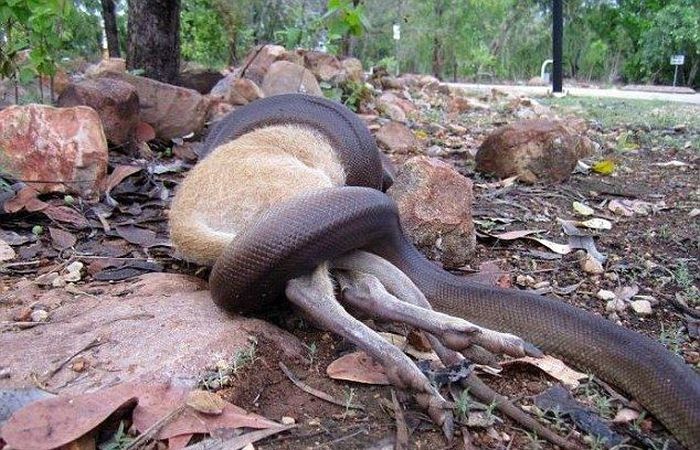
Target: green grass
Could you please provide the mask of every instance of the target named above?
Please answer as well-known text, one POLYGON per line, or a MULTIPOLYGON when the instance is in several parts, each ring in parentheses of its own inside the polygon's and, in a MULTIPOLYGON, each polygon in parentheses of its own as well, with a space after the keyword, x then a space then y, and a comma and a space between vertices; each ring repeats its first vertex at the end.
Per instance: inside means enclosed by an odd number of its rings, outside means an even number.
POLYGON ((571 113, 585 118, 599 121, 605 129, 622 126, 633 127, 647 127, 651 129, 658 129, 669 128, 681 125, 686 126, 688 131, 700 132, 700 106, 692 104, 654 100, 617 99, 567 96, 560 98, 549 97, 537 99, 541 102, 565 113, 571 113))

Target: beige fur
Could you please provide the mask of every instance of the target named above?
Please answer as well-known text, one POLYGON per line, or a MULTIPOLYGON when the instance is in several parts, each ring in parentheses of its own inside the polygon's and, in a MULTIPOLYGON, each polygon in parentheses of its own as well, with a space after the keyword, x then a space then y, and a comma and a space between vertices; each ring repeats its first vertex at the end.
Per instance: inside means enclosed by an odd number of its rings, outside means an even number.
POLYGON ((177 250, 184 259, 202 264, 212 265, 228 244, 249 223, 252 218, 272 205, 305 191, 345 184, 345 173, 337 156, 325 138, 317 132, 296 126, 286 125, 266 127, 252 132, 217 148, 193 168, 179 187, 171 206, 170 216, 171 238, 177 250))

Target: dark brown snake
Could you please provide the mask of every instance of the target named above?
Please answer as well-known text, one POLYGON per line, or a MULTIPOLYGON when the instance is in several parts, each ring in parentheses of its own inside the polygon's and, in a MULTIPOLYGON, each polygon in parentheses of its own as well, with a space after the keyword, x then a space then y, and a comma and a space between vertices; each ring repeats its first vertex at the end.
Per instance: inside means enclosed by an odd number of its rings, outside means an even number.
POLYGON ((297 124, 318 130, 326 136, 346 169, 348 186, 314 191, 273 207, 260 217, 234 240, 215 264, 210 279, 211 292, 216 303, 229 311, 247 314, 265 307, 266 302, 278 300, 288 280, 310 272, 321 262, 333 259, 351 250, 364 249, 385 258, 409 276, 425 295, 436 310, 465 319, 495 330, 512 333, 622 389, 636 399, 667 427, 684 445, 693 450, 700 449, 700 376, 659 343, 602 318, 553 299, 517 290, 485 286, 441 270, 422 256, 403 234, 395 203, 381 191, 383 173, 375 141, 360 119, 341 105, 320 98, 291 94, 259 100, 230 114, 215 127, 204 144, 204 155, 221 144, 255 129, 270 125, 297 124))

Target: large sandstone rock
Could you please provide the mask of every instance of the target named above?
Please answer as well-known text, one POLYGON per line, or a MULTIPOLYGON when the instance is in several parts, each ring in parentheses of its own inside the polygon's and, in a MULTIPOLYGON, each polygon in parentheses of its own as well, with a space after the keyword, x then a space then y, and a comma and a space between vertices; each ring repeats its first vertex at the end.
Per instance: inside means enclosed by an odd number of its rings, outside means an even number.
POLYGON ((187 135, 191 133, 200 131, 204 126, 208 109, 209 99, 193 90, 160 82, 149 78, 131 75, 126 73, 104 72, 102 77, 124 81, 130 84, 136 88, 140 103, 140 115, 142 120, 150 124, 155 129, 157 137, 166 140, 187 135))
POLYGON ((40 193, 55 192, 76 193, 85 197, 92 197, 97 193, 106 176, 108 155, 107 144, 99 116, 93 109, 85 106, 66 108, 56 108, 44 105, 31 104, 24 106, 12 106, 0 111, 0 144, 3 169, 15 177, 25 181, 40 193))
POLYGON ((307 51, 303 53, 304 59, 304 64, 316 77, 320 81, 338 81, 344 74, 340 61, 334 56, 325 52, 315 51, 307 51))
POLYGON ((239 78, 236 73, 232 73, 220 80, 211 90, 210 95, 220 97, 227 103, 235 106, 240 105, 244 105, 265 96, 262 90, 251 80, 243 78, 239 78))
POLYGON ((158 382, 172 380, 180 384, 193 386, 206 374, 216 373, 217 364, 230 363, 243 351, 248 351, 256 337, 260 337, 256 346, 297 358, 304 354, 302 345, 295 337, 272 325, 257 319, 230 316, 214 304, 204 282, 196 278, 178 274, 154 273, 123 282, 83 284, 81 288, 97 295, 77 295, 62 289, 43 290, 32 284, 3 294, 12 300, 13 306, 0 310, 0 320, 8 323, 22 310, 38 304, 48 315, 49 325, 21 331, 0 333, 0 364, 10 376, 0 378, 0 389, 33 386, 33 374, 45 374, 57 369, 56 373, 46 379, 46 386, 64 393, 74 393, 90 391, 119 382, 145 380, 158 382), (69 364, 62 366, 56 363, 78 353, 83 364, 80 373, 69 364), (88 346, 93 341, 99 345, 88 346))
POLYGON ((90 77, 96 77, 106 72, 111 72, 126 73, 126 64, 124 59, 120 58, 109 58, 107 59, 102 59, 99 63, 89 66, 85 72, 86 75, 90 77))
POLYGON ((259 46, 249 52, 242 64, 243 69, 240 77, 252 80, 256 85, 261 86, 264 78, 268 71, 271 65, 277 61, 284 60, 288 57, 288 53, 283 46, 276 45, 265 45, 261 47, 259 46))
POLYGON ((67 107, 82 105, 88 106, 96 110, 100 117, 107 140, 116 145, 123 145, 129 143, 132 139, 139 121, 139 99, 135 88, 130 84, 116 79, 102 78, 92 79, 88 78, 69 85, 60 96, 57 102, 58 106, 67 107))
POLYGON ((344 77, 348 80, 354 82, 359 83, 363 82, 365 77, 364 71, 361 60, 352 57, 341 60, 341 66, 345 73, 344 77))
POLYGON ((384 111, 393 121, 404 122, 408 115, 414 114, 417 112, 416 108, 412 102, 392 92, 387 91, 382 94, 377 101, 378 108, 385 110, 384 111))
POLYGON ((395 122, 389 122, 380 128, 376 135, 377 142, 391 153, 397 153, 402 154, 415 152, 421 148, 422 146, 411 130, 401 123, 395 122))
POLYGON ((292 93, 303 93, 318 96, 324 96, 317 81, 313 74, 307 69, 296 64, 286 61, 277 61, 271 65, 262 83, 262 89, 266 97, 283 94, 292 93))
POLYGON ((415 244, 428 256, 443 263, 444 267, 455 268, 464 266, 473 254, 475 247, 475 231, 472 219, 472 182, 461 175, 448 164, 428 157, 418 156, 408 160, 401 169, 392 186, 387 192, 397 203, 403 229, 415 244))
POLYGON ((589 139, 580 135, 562 122, 544 119, 519 121, 495 130, 481 145, 475 157, 477 170, 504 178, 518 175, 520 180, 528 183, 543 182, 560 182, 568 179, 578 160, 592 153, 593 145, 589 139))

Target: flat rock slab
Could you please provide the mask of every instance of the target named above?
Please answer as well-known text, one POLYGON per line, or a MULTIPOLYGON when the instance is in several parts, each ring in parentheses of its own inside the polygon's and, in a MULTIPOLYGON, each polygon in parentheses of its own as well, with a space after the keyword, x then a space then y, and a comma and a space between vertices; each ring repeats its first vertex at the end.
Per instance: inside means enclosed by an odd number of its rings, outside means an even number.
POLYGON ((291 357, 303 355, 303 347, 295 337, 262 320, 229 316, 214 305, 204 282, 196 278, 177 274, 156 273, 119 283, 95 283, 79 286, 80 290, 92 294, 75 294, 62 289, 42 289, 32 284, 4 294, 0 303, 0 322, 6 324, 28 307, 41 308, 48 312, 48 322, 24 330, 0 328, 0 372, 6 375, 0 379, 0 388, 35 386, 36 379, 47 388, 62 393, 78 393, 129 380, 172 380, 185 385, 194 385, 203 373, 213 368, 218 361, 232 361, 237 353, 250 347, 251 337, 262 336, 291 357))

